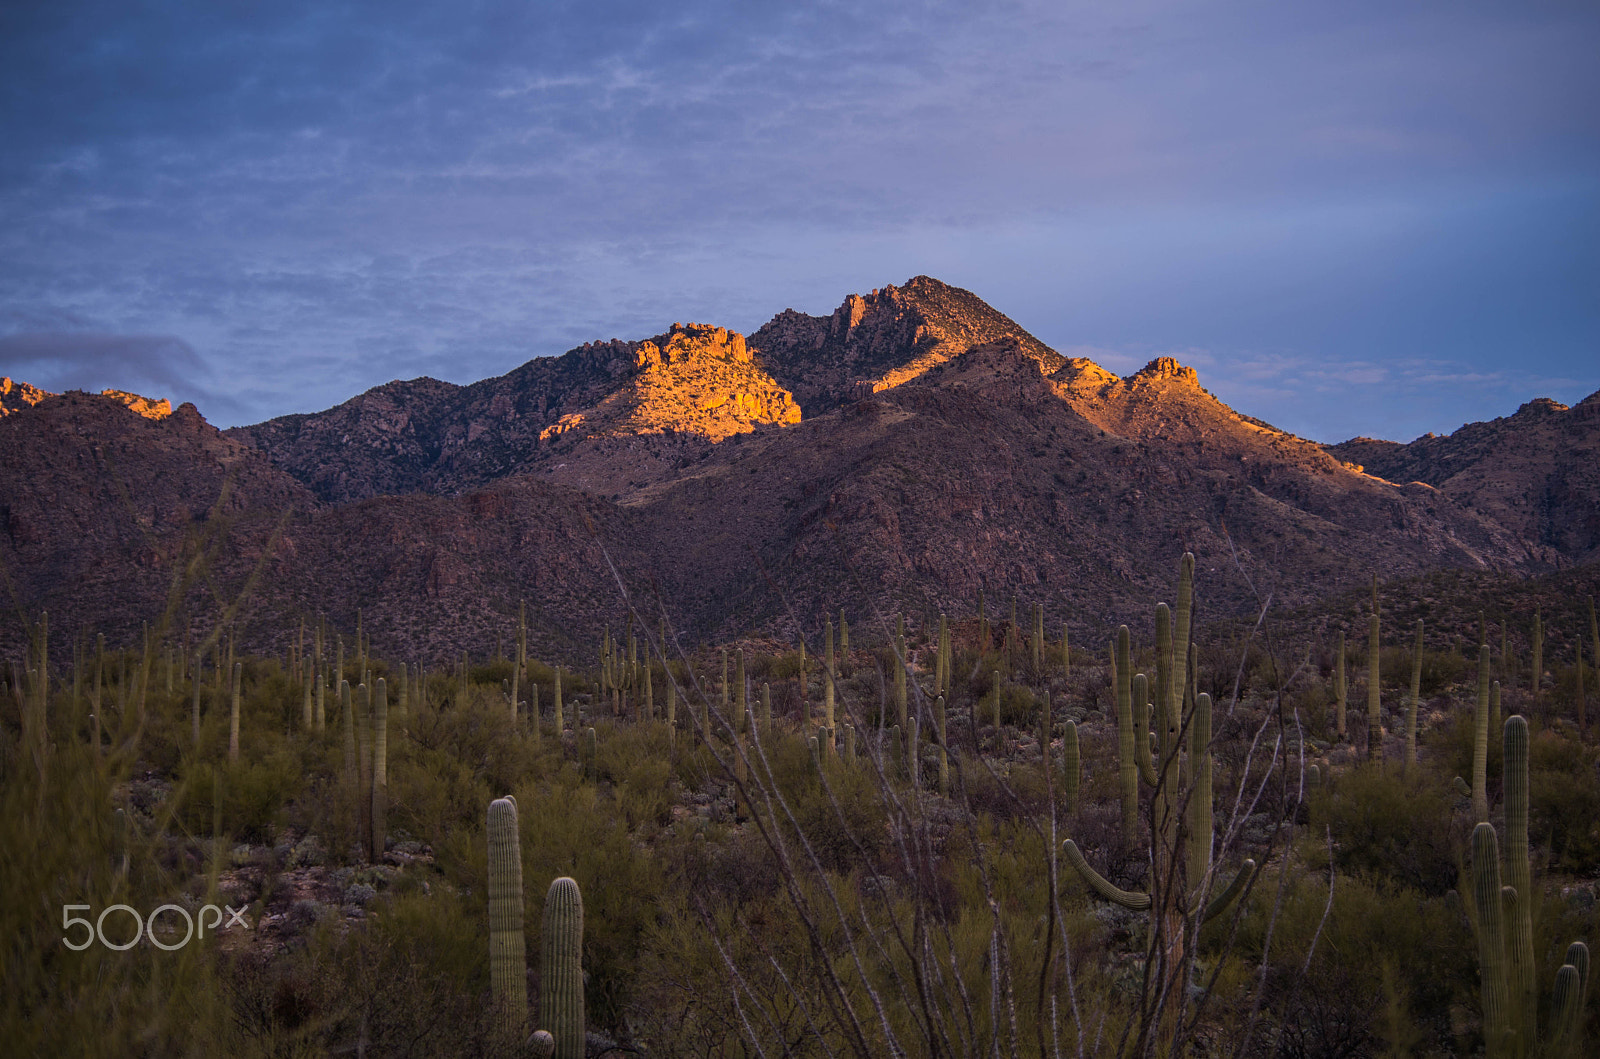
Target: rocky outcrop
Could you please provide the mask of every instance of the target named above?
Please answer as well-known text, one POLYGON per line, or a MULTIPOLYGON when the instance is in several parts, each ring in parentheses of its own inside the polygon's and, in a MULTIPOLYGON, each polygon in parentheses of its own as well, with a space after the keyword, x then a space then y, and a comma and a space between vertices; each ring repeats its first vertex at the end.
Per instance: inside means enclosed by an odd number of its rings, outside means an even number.
POLYGON ((794 392, 807 416, 819 415, 854 400, 898 386, 975 347, 1010 337, 1030 354, 1059 367, 1063 359, 1016 324, 971 293, 926 276, 916 276, 901 287, 890 285, 864 296, 851 294, 830 317, 814 317, 788 309, 750 336, 759 360, 782 385, 794 392))
MULTIPOLYGON (((13 380, 9 377, 2 377, 0 381, 0 417, 37 405, 47 398, 59 396, 27 383, 13 380)), ((104 389, 100 395, 122 404, 138 415, 150 419, 162 419, 172 414, 170 402, 166 398, 154 399, 130 392, 113 389, 104 389)))

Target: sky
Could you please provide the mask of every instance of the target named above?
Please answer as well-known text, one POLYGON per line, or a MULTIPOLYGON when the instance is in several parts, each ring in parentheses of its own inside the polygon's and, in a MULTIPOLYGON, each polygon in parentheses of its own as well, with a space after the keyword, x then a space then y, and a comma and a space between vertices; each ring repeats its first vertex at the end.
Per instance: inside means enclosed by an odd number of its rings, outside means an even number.
POLYGON ((1600 386, 1600 4, 1581 2, 1006 2, 868 2, 296 3, 10 1, 0 21, 0 372, 52 390, 117 388, 193 402, 219 427, 326 408, 387 380, 427 375, 464 384, 594 339, 641 339, 691 319, 751 332, 783 308, 827 314, 846 297, 925 273, 973 291, 1052 347, 1127 374, 1159 354, 1196 366, 1205 386, 1237 409, 1321 442, 1362 435, 1402 440, 1509 413, 1536 396, 1573 404, 1600 386))

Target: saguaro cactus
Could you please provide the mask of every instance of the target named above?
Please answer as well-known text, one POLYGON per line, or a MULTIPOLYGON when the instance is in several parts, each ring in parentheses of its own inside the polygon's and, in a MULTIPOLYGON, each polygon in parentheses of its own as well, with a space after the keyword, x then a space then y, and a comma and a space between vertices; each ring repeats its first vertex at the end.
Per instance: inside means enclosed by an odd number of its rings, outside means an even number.
POLYGON ((242 663, 235 662, 232 669, 230 718, 230 729, 228 759, 230 764, 237 763, 239 758, 240 740, 240 727, 242 663))
POLYGON ((517 807, 514 797, 508 796, 490 802, 488 813, 488 906, 490 925, 490 966, 492 994, 504 1012, 508 1029, 519 1035, 526 1021, 527 1012, 523 882, 517 807))
POLYGON ((1193 555, 1185 554, 1180 567, 1177 622, 1165 602, 1156 607, 1157 681, 1154 722, 1157 744, 1156 761, 1147 763, 1148 734, 1141 711, 1133 708, 1144 695, 1143 681, 1128 680, 1129 664, 1126 629, 1119 629, 1117 649, 1119 745, 1125 752, 1121 770, 1126 778, 1131 755, 1135 771, 1154 786, 1150 894, 1122 891, 1093 870, 1070 838, 1062 844, 1067 861, 1097 895, 1130 910, 1151 912, 1151 955, 1163 1001, 1158 1019, 1163 1037, 1172 1031, 1183 974, 1186 931, 1193 922, 1210 920, 1229 908, 1251 879, 1256 864, 1247 859, 1229 886, 1212 892, 1207 884, 1211 874, 1211 810, 1210 696, 1196 695, 1188 721, 1189 739, 1186 756, 1180 744, 1192 605, 1193 555), (1180 808, 1187 803, 1186 826, 1180 822, 1180 808), (1203 908, 1199 902, 1211 892, 1203 908))
POLYGON ((371 795, 371 823, 369 859, 375 863, 382 858, 386 842, 387 783, 387 741, 388 713, 386 679, 381 677, 376 680, 373 726, 372 782, 371 795))
POLYGON ((1504 725, 1506 851, 1503 873, 1497 833, 1489 822, 1479 822, 1472 835, 1473 860, 1471 872, 1478 935, 1485 1044, 1489 1059, 1526 1059, 1537 1054, 1559 1059, 1575 1059, 1582 1054, 1581 1033, 1588 974, 1588 950, 1582 941, 1570 945, 1555 981, 1547 1047, 1540 1051, 1537 1030, 1537 995, 1531 921, 1533 898, 1527 834, 1528 794, 1528 733, 1525 719, 1515 714, 1504 725))
POLYGON ((582 963, 583 933, 583 908, 580 888, 573 878, 561 877, 552 882, 547 895, 544 914, 541 980, 540 1024, 555 1040, 554 1059, 585 1059, 585 1003, 582 963))
POLYGON ((1079 738, 1075 722, 1069 719, 1065 724, 1063 732, 1063 786, 1066 809, 1070 813, 1076 811, 1081 776, 1079 738))

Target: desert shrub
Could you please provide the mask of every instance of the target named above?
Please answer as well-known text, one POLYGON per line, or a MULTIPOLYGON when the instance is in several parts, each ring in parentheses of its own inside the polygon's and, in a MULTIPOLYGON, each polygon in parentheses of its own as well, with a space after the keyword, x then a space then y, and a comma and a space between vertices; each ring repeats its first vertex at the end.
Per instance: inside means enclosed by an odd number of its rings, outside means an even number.
MULTIPOLYGON (((1455 1049, 1450 1009, 1476 995, 1475 943, 1458 902, 1450 897, 1427 898, 1410 888, 1381 880, 1340 874, 1334 879, 1331 910, 1327 877, 1319 872, 1292 874, 1282 906, 1263 899, 1252 902, 1240 928, 1241 951, 1258 964, 1276 906, 1263 1007, 1266 1018, 1256 1031, 1247 1054, 1331 1058, 1389 1051, 1393 1054, 1446 1053, 1455 1049), (1322 925, 1309 968, 1304 958, 1322 925)), ((1230 1036, 1242 1033, 1242 1019, 1227 1028, 1230 1036)), ((1239 1044, 1230 1040, 1224 1050, 1231 1053, 1239 1044)))
POLYGON ((1312 801, 1312 831, 1332 830, 1335 863, 1341 874, 1360 875, 1377 883, 1403 886, 1430 896, 1441 895, 1457 885, 1458 863, 1452 836, 1452 796, 1448 787, 1420 770, 1409 777, 1370 767, 1358 767, 1340 775, 1330 794, 1312 801))
POLYGON ((1531 741, 1529 765, 1530 839, 1535 845, 1550 850, 1550 870, 1588 876, 1600 869, 1600 781, 1593 752, 1573 738, 1547 730, 1536 733, 1531 741))

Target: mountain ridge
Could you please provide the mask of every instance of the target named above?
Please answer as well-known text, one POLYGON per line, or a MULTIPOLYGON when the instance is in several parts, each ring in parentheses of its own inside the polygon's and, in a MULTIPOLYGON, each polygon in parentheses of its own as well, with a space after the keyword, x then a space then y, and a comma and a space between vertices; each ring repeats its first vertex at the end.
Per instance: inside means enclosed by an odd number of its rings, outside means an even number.
POLYGON ((825 613, 964 613, 978 594, 1040 603, 1076 636, 1137 618, 1181 551, 1195 551, 1214 615, 1255 613, 1267 597, 1290 607, 1384 577, 1455 568, 1528 574, 1592 560, 1598 553, 1582 531, 1586 480, 1573 459, 1538 457, 1539 446, 1569 434, 1581 456, 1600 434, 1600 406, 1529 402, 1510 425, 1466 435, 1496 479, 1500 510, 1444 484, 1398 483, 1360 468, 1362 452, 1303 440, 1230 408, 1205 390, 1193 368, 1160 356, 1126 377, 1051 350, 968 292, 920 278, 847 299, 827 318, 784 312, 748 337, 708 324, 678 324, 647 340, 591 343, 464 387, 431 379, 389 382, 327 410, 218 432, 189 404, 155 421, 108 397, 46 398, 0 421, 0 453, 19 473, 0 511, 0 558, 17 574, 15 602, 78 623, 132 627, 158 605, 195 532, 222 516, 235 554, 214 560, 216 585, 185 595, 182 620, 198 631, 255 563, 265 564, 240 619, 252 637, 276 643, 295 614, 322 612, 349 624, 360 607, 379 641, 408 656, 449 657, 481 646, 523 599, 536 601, 540 650, 571 653, 596 636, 627 598, 692 637, 814 632, 825 613))

